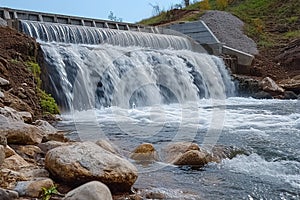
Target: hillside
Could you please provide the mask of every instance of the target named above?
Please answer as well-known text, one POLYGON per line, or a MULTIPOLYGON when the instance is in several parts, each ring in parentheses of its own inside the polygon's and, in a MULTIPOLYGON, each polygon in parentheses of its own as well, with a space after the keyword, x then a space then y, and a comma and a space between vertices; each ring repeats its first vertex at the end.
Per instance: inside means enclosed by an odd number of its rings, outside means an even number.
POLYGON ((260 53, 256 57, 253 67, 256 70, 251 70, 255 73, 248 75, 255 76, 271 76, 274 80, 278 80, 290 78, 296 75, 300 74, 300 0, 246 0, 209 0, 207 4, 197 2, 185 8, 166 11, 161 12, 160 15, 140 21, 141 24, 150 25, 160 25, 182 21, 191 21, 198 20, 206 11, 206 9, 215 10, 223 10, 233 14, 245 22, 244 33, 254 40, 257 44, 260 53), (220 2, 226 3, 222 6, 220 2))

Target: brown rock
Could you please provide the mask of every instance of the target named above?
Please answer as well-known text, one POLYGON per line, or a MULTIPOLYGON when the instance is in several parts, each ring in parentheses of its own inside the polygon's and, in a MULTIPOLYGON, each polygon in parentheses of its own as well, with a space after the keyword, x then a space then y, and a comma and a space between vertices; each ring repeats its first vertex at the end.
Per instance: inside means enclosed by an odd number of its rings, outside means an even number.
POLYGON ((38 146, 30 145, 22 145, 18 146, 14 145, 15 146, 12 146, 18 154, 22 157, 28 162, 36 163, 36 161, 40 160, 43 156, 44 158, 44 153, 38 146))
POLYGON ((24 168, 28 168, 33 166, 32 165, 25 161, 21 156, 17 155, 14 155, 9 157, 5 159, 4 158, 3 166, 1 167, 13 170, 18 171, 24 168))
POLYGON ((6 146, 5 149, 5 157, 8 158, 9 157, 18 154, 14 151, 16 150, 13 150, 10 146, 6 146))
POLYGON ((0 168, 3 163, 5 158, 5 150, 4 146, 0 145, 0 168))
POLYGON ((186 165, 196 167, 202 167, 207 164, 207 163, 211 161, 211 156, 210 158, 209 154, 201 152, 197 150, 189 150, 180 156, 176 158, 173 162, 173 164, 181 166, 186 165))
POLYGON ((131 153, 130 158, 136 160, 143 161, 147 161, 158 160, 158 155, 153 145, 149 143, 145 143, 140 145, 131 153))
POLYGON ((45 153, 49 152, 48 151, 57 147, 63 146, 67 146, 71 144, 72 143, 67 143, 55 141, 49 141, 47 142, 38 144, 38 147, 45 153))
POLYGON ((5 125, 4 125, 0 131, 0 135, 2 135, 6 136, 8 144, 21 144, 26 145, 37 144, 41 143, 43 136, 43 132, 35 126, 19 122, 13 122, 5 125))
POLYGON ((46 155, 45 163, 46 169, 48 169, 52 176, 70 185, 76 185, 85 183, 93 180, 102 182, 108 186, 112 192, 119 192, 130 191, 131 187, 137 179, 137 169, 128 161, 110 152, 91 142, 84 142, 82 143, 76 143, 72 145, 58 147, 49 151, 46 155))
POLYGON ((22 112, 18 112, 18 113, 21 117, 25 123, 32 123, 32 118, 33 120, 32 114, 30 112, 20 111, 22 112))
POLYGON ((38 178, 28 181, 22 181, 18 182, 14 190, 18 192, 19 194, 19 196, 23 196, 36 198, 41 196, 42 192, 42 188, 50 188, 54 186, 53 182, 51 179, 47 178, 38 178))

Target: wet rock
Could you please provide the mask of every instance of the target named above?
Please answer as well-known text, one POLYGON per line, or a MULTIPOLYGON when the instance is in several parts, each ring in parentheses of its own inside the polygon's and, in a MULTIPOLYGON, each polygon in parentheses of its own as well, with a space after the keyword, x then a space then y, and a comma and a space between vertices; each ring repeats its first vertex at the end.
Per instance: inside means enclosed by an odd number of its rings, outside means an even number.
POLYGON ((10 190, 8 190, 0 188, 0 199, 3 200, 13 200, 19 198, 19 196, 17 192, 10 190))
POLYGON ((277 95, 282 94, 284 93, 284 89, 278 85, 277 84, 276 82, 269 77, 265 77, 261 82, 260 84, 262 89, 263 89, 263 91, 270 93, 272 95, 277 95))
POLYGON ((150 192, 145 195, 147 199, 166 199, 167 198, 165 194, 157 192, 150 192))
POLYGON ((38 178, 28 181, 22 181, 18 182, 14 190, 18 192, 19 196, 23 196, 36 198, 41 196, 42 192, 42 188, 50 188, 54 186, 53 182, 51 179, 47 178, 38 178))
POLYGON ((36 127, 32 125, 26 124, 22 122, 12 122, 4 125, 3 125, 1 130, 0 131, 0 135, 2 135, 6 136, 8 144, 32 145, 42 143, 43 133, 41 130, 36 127))
POLYGON ((57 148, 55 147, 66 146, 70 145, 70 143, 67 143, 55 141, 49 141, 47 142, 38 144, 38 147, 45 153, 46 153, 52 149, 57 148))
POLYGON ((77 185, 96 180, 102 182, 108 186, 112 192, 125 192, 130 191, 131 187, 137 179, 137 171, 136 167, 126 160, 110 152, 91 142, 84 142, 82 143, 78 143, 71 145, 58 147, 49 151, 46 155, 45 166, 54 177, 70 185, 77 185))
POLYGON ((65 198, 62 200, 81 200, 85 199, 92 200, 112 200, 112 196, 110 191, 107 186, 100 182, 96 181, 92 181, 92 182, 87 183, 73 190, 66 194, 65 198))
POLYGON ((292 91, 298 94, 300 93, 300 78, 299 80, 298 76, 293 77, 292 79, 288 79, 280 81, 279 85, 286 90, 292 91))
POLYGON ((261 91, 256 93, 251 97, 258 99, 273 99, 273 96, 267 92, 263 91, 261 91))
POLYGON ((11 83, 7 80, 1 77, 0 78, 0 86, 5 86, 10 84, 11 83))
POLYGON ((200 151, 200 147, 196 143, 184 142, 176 142, 171 144, 170 144, 163 148, 162 151, 162 158, 165 162, 169 163, 173 163, 178 157, 191 150, 195 150, 200 151))
POLYGON ((130 158, 135 160, 142 161, 149 161, 158 160, 158 156, 157 152, 152 144, 148 143, 145 143, 140 145, 131 153, 130 158))
POLYGON ((212 160, 211 156, 207 153, 201 152, 197 150, 190 150, 177 157, 173 162, 173 164, 180 166, 186 165, 196 167, 202 167, 212 160))
POLYGON ((294 92, 290 91, 285 91, 284 94, 284 99, 297 99, 298 97, 294 92))
POLYGON ((3 163, 5 158, 5 150, 4 146, 0 145, 0 168, 3 163))
POLYGON ((119 154, 119 153, 116 147, 115 147, 110 143, 106 140, 102 139, 97 141, 96 140, 96 144, 106 150, 114 154, 119 154))
POLYGON ((32 118, 33 120, 32 114, 30 112, 20 111, 22 112, 18 112, 19 116, 22 118, 25 123, 32 123, 32 118))
POLYGON ((13 171, 18 171, 22 169, 32 167, 32 165, 27 162, 20 156, 16 154, 17 155, 14 155, 4 159, 3 166, 1 167, 8 169, 15 170, 13 171))

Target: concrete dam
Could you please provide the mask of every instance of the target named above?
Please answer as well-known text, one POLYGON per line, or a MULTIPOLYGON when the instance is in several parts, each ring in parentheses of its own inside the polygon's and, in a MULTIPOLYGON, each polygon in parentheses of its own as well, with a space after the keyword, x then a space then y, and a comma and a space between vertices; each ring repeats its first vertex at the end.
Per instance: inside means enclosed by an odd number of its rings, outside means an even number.
POLYGON ((128 31, 145 32, 157 34, 162 34, 182 36, 188 38, 193 42, 195 51, 202 51, 198 44, 205 48, 208 53, 214 55, 228 55, 236 60, 236 65, 245 66, 250 66, 254 58, 253 56, 249 54, 235 49, 227 46, 221 43, 218 39, 204 22, 200 20, 195 22, 190 22, 174 24, 163 27, 159 27, 145 26, 138 24, 127 23, 104 20, 72 16, 38 12, 21 10, 14 9, 8 8, 0 8, 0 17, 5 20, 6 20, 9 26, 24 32, 20 24, 20 21, 23 20, 33 21, 45 23, 54 23, 81 26, 94 27, 128 31))

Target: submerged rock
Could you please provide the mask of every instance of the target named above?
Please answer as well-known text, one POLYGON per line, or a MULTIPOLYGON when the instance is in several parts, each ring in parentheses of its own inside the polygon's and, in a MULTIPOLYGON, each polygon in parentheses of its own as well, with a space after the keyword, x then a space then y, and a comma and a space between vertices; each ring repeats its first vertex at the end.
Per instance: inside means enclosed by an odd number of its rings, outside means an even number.
POLYGON ((173 164, 181 166, 186 165, 196 167, 202 167, 208 163, 208 162, 212 161, 211 157, 208 153, 204 153, 197 150, 190 150, 177 157, 173 162, 173 164))
POLYGON ((72 145, 58 147, 49 151, 46 155, 45 164, 46 167, 53 176, 67 184, 76 186, 91 181, 100 181, 107 185, 112 192, 125 192, 130 191, 131 187, 137 179, 137 171, 136 167, 126 160, 110 152, 91 142, 85 142, 81 143, 77 143, 72 145))
POLYGON ((152 144, 148 143, 145 143, 140 145, 131 153, 130 158, 135 160, 142 161, 151 161, 158 160, 158 156, 157 152, 152 144))
POLYGON ((73 190, 66 194, 65 198, 62 199, 65 200, 85 200, 83 199, 90 200, 112 200, 112 196, 110 191, 107 186, 100 182, 96 181, 92 181, 92 182, 87 183, 73 190))

